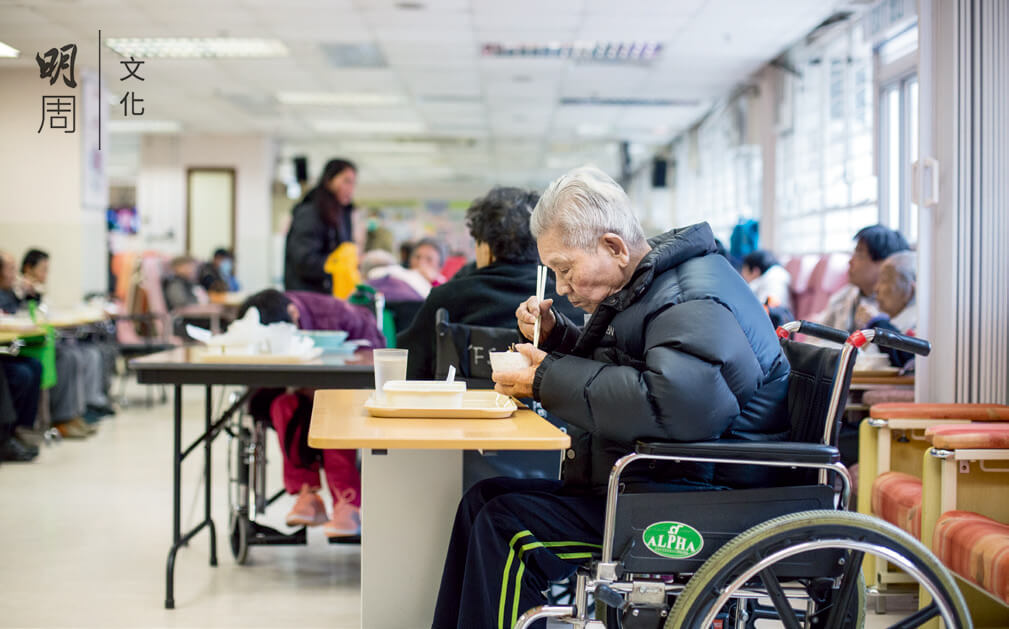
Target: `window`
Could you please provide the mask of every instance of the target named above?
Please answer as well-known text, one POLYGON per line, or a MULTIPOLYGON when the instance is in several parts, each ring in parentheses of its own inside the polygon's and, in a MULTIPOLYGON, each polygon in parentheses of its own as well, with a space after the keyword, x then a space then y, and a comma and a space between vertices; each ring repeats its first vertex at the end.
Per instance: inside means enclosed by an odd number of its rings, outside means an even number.
POLYGON ((902 232, 911 244, 917 242, 918 208, 911 201, 911 164, 918 159, 918 82, 915 55, 917 40, 917 28, 913 27, 881 45, 879 52, 881 75, 879 97, 879 174, 880 222, 902 232), (904 55, 897 57, 898 52, 904 55))
POLYGON ((676 222, 679 226, 708 221, 715 235, 727 244, 733 228, 741 218, 759 218, 761 209, 762 160, 759 146, 743 144, 747 104, 745 96, 738 98, 706 118, 700 125, 678 139, 674 147, 675 165, 676 222))
POLYGON ((873 167, 873 105, 872 48, 862 39, 862 28, 847 26, 810 45, 797 47, 788 53, 788 63, 799 75, 784 74, 776 145, 775 192, 779 221, 778 253, 793 254, 851 250, 851 238, 861 227, 878 222, 878 189, 873 167))

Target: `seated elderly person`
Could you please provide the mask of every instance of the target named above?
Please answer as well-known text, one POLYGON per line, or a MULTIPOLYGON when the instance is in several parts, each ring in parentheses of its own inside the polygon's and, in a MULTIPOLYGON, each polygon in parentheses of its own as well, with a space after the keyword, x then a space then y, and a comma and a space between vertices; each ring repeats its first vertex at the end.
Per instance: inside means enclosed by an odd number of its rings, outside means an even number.
MULTIPOLYGON (((785 439, 789 426, 786 400, 789 366, 760 303, 725 259, 717 254, 712 229, 704 222, 646 240, 626 194, 611 178, 593 167, 570 172, 550 185, 533 212, 531 226, 542 261, 557 273, 557 291, 592 316, 582 329, 533 296, 516 310, 520 332, 531 339, 537 314, 541 314, 540 351, 527 344, 518 347, 533 363, 528 369, 494 374, 499 393, 536 399, 549 411, 568 422, 572 445, 564 458, 563 481, 496 478, 481 482, 464 495, 456 515, 433 623, 437 629, 511 626, 517 614, 544 603, 547 584, 571 576, 579 560, 564 557, 597 551, 602 541, 605 488, 612 462, 632 450, 637 439, 692 441, 720 439, 763 441, 785 439)), ((767 484, 768 479, 752 472, 706 466, 678 466, 653 470, 647 479, 677 491, 767 484)))
POLYGON ((778 261, 771 252, 764 250, 756 250, 743 258, 741 269, 740 273, 760 302, 771 307, 780 306, 791 310, 791 300, 790 293, 791 277, 789 273, 778 261))
MULTIPOLYGON (((308 428, 312 409, 314 392, 310 390, 258 389, 249 402, 250 413, 257 418, 269 418, 277 433, 283 460, 283 480, 286 491, 297 498, 285 521, 288 526, 322 526, 326 537, 344 537, 357 535, 360 531, 360 478, 355 466, 357 450, 337 449, 317 450, 308 446, 308 428), (325 506, 319 494, 321 489, 320 472, 324 473, 333 502, 332 516, 327 515, 325 506)), ((306 291, 289 291, 285 293, 272 289, 266 289, 249 297, 239 309, 238 318, 244 317, 249 308, 256 307, 262 324, 289 322, 303 330, 342 330, 348 332, 349 338, 367 340, 374 349, 384 347, 384 341, 370 311, 324 294, 306 291)))
POLYGON ((166 306, 170 311, 207 301, 201 298, 200 293, 197 289, 197 261, 190 256, 178 256, 170 261, 170 273, 163 278, 162 285, 166 306))
MULTIPOLYGON (((911 251, 903 251, 892 255, 885 259, 881 267, 875 288, 875 292, 878 309, 869 305, 861 305, 855 316, 856 325, 861 329, 878 327, 913 336, 916 327, 917 311, 915 300, 916 278, 916 254, 911 251)), ((889 355, 892 366, 902 367, 914 358, 912 354, 884 347, 882 351, 889 355)))
MULTIPOLYGON (((517 306, 536 292, 537 249, 530 230, 529 218, 539 196, 533 192, 506 187, 492 189, 485 197, 475 200, 466 213, 467 225, 476 244, 476 268, 432 290, 410 326, 397 336, 397 346, 409 349, 407 375, 411 379, 429 379, 434 377, 436 338, 435 313, 440 307, 448 310, 449 321, 471 325, 515 328, 514 312, 517 306)), ((557 308, 569 316, 578 316, 575 308, 565 298, 557 298, 557 308)), ((546 295, 556 298, 553 280, 548 278, 546 295)))
POLYGON ((446 279, 441 273, 441 269, 446 259, 447 254, 444 244, 433 238, 423 238, 414 245, 409 256, 408 268, 421 274, 433 287, 445 283, 446 279))
POLYGON ((899 232, 881 225, 873 225, 860 229, 854 236, 856 246, 849 261, 848 270, 849 284, 832 295, 824 311, 813 318, 824 325, 851 332, 858 328, 855 316, 860 306, 875 307, 876 303, 873 295, 883 261, 892 254, 909 250, 908 242, 899 232))
POLYGON ((431 292, 430 282, 417 271, 405 268, 399 264, 393 254, 381 249, 375 249, 366 253, 361 262, 361 273, 363 281, 384 295, 387 302, 398 302, 421 301, 431 292))
POLYGON ((217 292, 236 292, 241 288, 234 275, 234 257, 229 249, 219 248, 214 251, 212 260, 199 266, 197 273, 199 283, 206 291, 217 292))

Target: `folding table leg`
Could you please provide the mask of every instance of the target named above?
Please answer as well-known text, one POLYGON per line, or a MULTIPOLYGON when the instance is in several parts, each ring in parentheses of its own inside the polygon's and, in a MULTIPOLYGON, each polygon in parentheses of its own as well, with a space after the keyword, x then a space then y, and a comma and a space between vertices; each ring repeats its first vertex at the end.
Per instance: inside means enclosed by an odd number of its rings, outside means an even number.
POLYGON ((204 454, 205 458, 204 465, 205 493, 205 520, 208 524, 210 536, 210 566, 217 566, 216 537, 216 531, 214 523, 211 517, 211 475, 212 439, 210 435, 213 420, 212 395, 212 386, 208 385, 205 389, 205 429, 204 454))
POLYGON ((181 440, 182 386, 177 383, 174 387, 173 416, 174 421, 173 436, 173 543, 168 556, 166 570, 166 590, 165 609, 174 609, 174 569, 175 557, 181 542, 181 472, 182 450, 181 440))

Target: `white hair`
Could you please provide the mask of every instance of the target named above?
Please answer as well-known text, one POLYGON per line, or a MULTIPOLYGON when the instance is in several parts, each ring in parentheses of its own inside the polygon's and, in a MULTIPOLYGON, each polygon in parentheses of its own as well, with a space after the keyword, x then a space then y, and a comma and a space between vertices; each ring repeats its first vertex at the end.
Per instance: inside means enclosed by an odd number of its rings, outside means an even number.
POLYGON ((896 288, 905 295, 911 295, 916 282, 916 254, 912 251, 902 251, 893 254, 885 259, 884 264, 890 266, 894 269, 896 288))
POLYGON ((533 237, 537 239, 549 229, 559 229, 562 242, 567 246, 589 250, 594 248, 602 234, 613 233, 621 237, 632 250, 643 245, 646 241, 640 222, 633 212, 629 198, 620 185, 610 177, 593 165, 572 170, 552 182, 540 198, 531 216, 530 225, 533 237))
POLYGON ((366 278, 373 269, 389 266, 397 265, 398 261, 393 254, 382 249, 374 249, 365 253, 360 263, 361 269, 361 274, 366 278))

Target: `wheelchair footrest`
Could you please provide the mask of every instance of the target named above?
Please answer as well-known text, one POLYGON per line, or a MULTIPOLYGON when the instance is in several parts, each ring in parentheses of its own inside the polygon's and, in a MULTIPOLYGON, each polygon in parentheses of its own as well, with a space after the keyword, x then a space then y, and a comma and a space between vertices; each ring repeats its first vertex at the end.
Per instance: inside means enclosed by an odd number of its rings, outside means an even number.
POLYGON ((307 542, 307 533, 304 527, 290 534, 283 533, 271 527, 260 524, 250 520, 248 523, 249 530, 248 541, 248 545, 305 545, 307 542))
POLYGON ((337 544, 360 545, 361 541, 361 535, 356 535, 354 536, 350 536, 334 537, 328 538, 328 544, 337 544))

